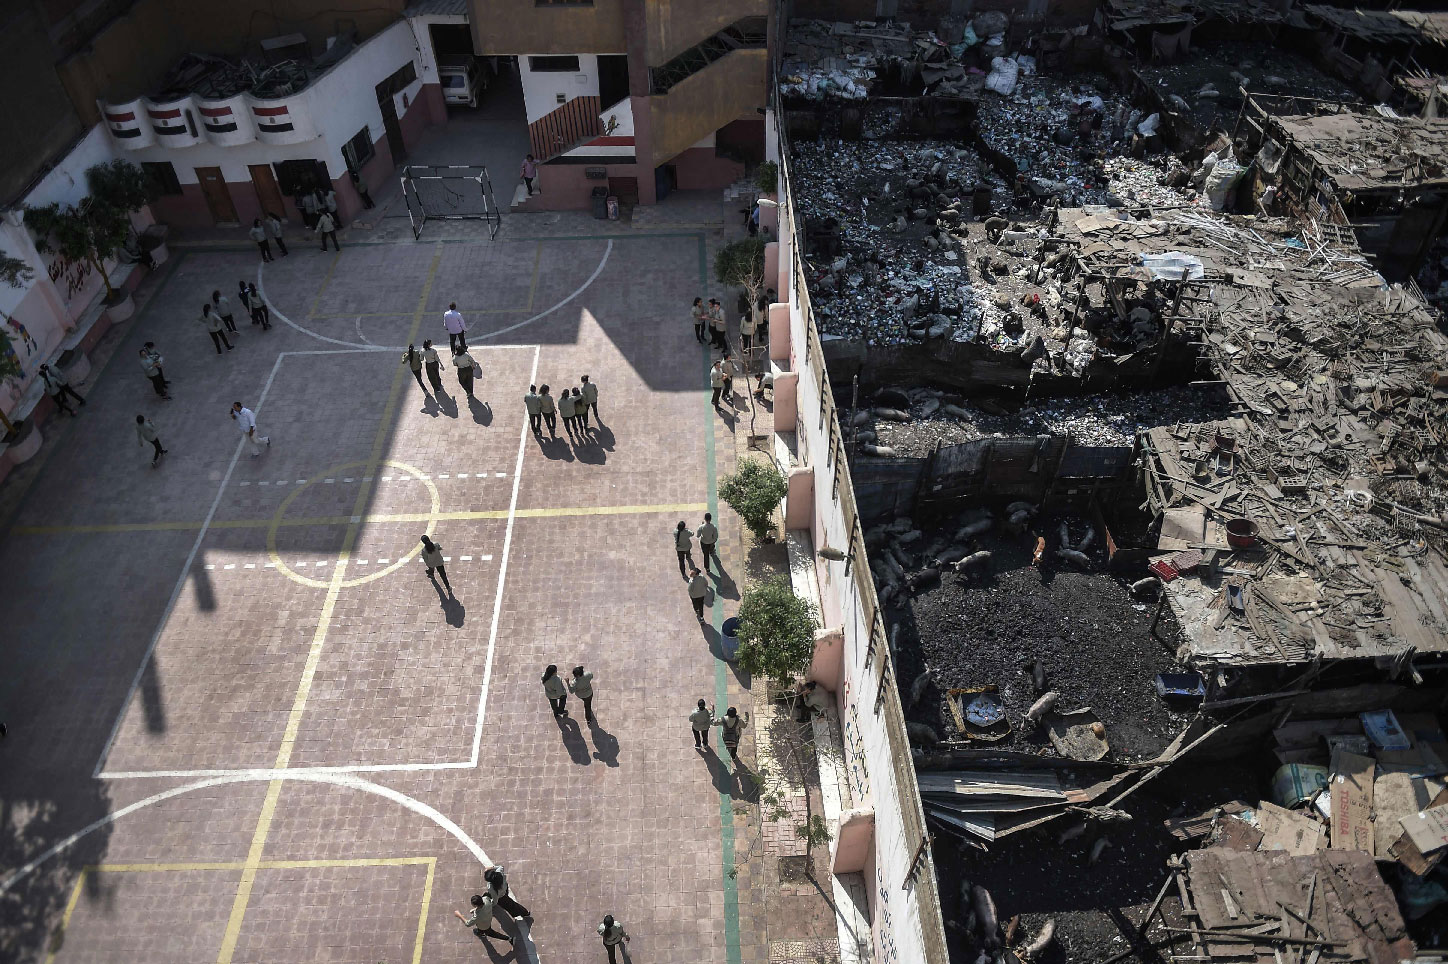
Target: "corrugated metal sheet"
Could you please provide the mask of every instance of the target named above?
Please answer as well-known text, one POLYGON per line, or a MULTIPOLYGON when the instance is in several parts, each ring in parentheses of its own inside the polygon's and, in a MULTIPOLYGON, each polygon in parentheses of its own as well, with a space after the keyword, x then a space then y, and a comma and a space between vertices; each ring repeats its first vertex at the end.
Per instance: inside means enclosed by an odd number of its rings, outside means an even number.
POLYGON ((404 10, 404 17, 450 15, 468 17, 469 13, 469 0, 418 0, 404 10))

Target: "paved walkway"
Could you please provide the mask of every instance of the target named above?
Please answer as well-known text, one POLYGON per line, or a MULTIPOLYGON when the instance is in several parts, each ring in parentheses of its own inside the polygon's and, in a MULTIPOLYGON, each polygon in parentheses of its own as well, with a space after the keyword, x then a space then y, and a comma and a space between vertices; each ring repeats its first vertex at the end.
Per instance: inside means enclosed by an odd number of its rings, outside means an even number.
POLYGON ((718 627, 736 602, 743 567, 738 522, 717 504, 714 479, 735 464, 708 404, 707 359, 693 339, 688 302, 717 289, 705 272, 722 233, 695 225, 710 203, 654 210, 631 229, 568 214, 511 219, 497 242, 476 239, 463 224, 416 242, 346 236, 339 255, 302 243, 262 271, 245 248, 180 250, 108 363, 91 378, 82 416, 46 427, 53 439, 0 542, 6 646, 0 712, 11 733, 0 746, 0 960, 58 962, 604 960, 594 926, 609 911, 626 923, 638 962, 760 962, 768 959, 760 875, 726 873, 757 831, 733 810, 749 781, 693 747, 684 718, 696 698, 747 709, 753 699, 718 653, 718 627), (446 338, 439 318, 450 300, 467 315, 484 376, 471 403, 448 370, 444 397, 428 398, 400 364, 399 346, 446 338), (586 372, 599 384, 601 421, 584 442, 532 438, 520 399, 530 381, 571 386, 586 372), (482 946, 456 919, 489 862, 501 862, 535 918, 516 949, 482 946), (706 624, 694 619, 669 538, 679 518, 697 524, 706 510, 721 516, 727 571, 706 624), (234 292, 238 279, 259 280, 274 308, 275 329, 264 333, 239 316, 235 350, 217 355, 195 316, 212 289, 234 292), (597 725, 551 717, 538 677, 548 662, 595 672, 597 725), (443 544, 455 597, 429 583, 416 552, 422 531, 443 544), (148 339, 163 351, 175 401, 156 399, 135 358, 148 339), (236 399, 253 408, 272 448, 251 459, 227 410, 236 399), (170 452, 155 471, 133 433, 136 413, 151 416, 170 452))

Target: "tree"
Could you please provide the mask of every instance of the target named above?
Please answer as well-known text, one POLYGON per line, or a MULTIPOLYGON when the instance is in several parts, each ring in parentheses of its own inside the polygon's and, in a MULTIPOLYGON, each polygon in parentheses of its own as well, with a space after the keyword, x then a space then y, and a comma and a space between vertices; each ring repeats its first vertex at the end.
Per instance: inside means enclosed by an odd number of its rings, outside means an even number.
MULTIPOLYGON (((0 252, 0 281, 11 287, 19 288, 29 283, 33 276, 33 270, 26 262, 0 252)), ((24 372, 7 331, 0 327, 0 385, 12 378, 20 378, 24 372)), ((15 426, 4 413, 0 410, 0 422, 7 435, 15 430, 15 426)), ((9 319, 0 319, 1 323, 9 319)))
POLYGON ((125 245, 131 230, 129 214, 150 202, 152 195, 150 184, 139 167, 122 159, 91 167, 86 174, 91 193, 77 205, 65 205, 57 202, 25 209, 25 222, 35 236, 37 250, 46 254, 54 252, 72 262, 86 261, 99 273, 105 285, 108 301, 115 302, 117 295, 104 265, 125 245))
POLYGON ((96 165, 87 170, 86 175, 92 197, 98 202, 126 213, 138 211, 155 199, 155 192, 151 181, 140 167, 123 159, 117 159, 108 163, 96 165))
POLYGON ((778 165, 772 161, 766 161, 757 170, 755 178, 755 184, 764 194, 774 194, 778 184, 778 165))
POLYGON ((736 471, 720 480, 719 495, 740 517, 755 536, 762 541, 770 541, 773 534, 773 514, 788 491, 786 480, 774 466, 753 458, 741 460, 736 471))
POLYGON ((752 675, 766 677, 783 688, 791 685, 797 676, 807 669, 813 658, 818 613, 814 605, 793 593, 788 577, 779 576, 749 588, 744 594, 738 612, 739 664, 752 675))
POLYGON ((765 240, 758 238, 751 238, 730 243, 717 252, 714 263, 716 276, 722 284, 749 289, 756 293, 763 283, 765 240))

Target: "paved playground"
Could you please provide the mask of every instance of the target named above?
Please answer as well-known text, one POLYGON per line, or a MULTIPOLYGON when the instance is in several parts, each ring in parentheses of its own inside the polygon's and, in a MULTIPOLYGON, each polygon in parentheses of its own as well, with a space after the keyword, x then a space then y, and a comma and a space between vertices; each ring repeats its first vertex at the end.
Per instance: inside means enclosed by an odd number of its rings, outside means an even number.
POLYGON ((254 248, 177 251, 109 362, 82 387, 89 403, 63 433, 0 541, 4 646, 0 715, 10 734, 0 746, 0 961, 298 962, 604 961, 595 925, 608 912, 626 923, 634 961, 729 964, 767 960, 757 879, 729 874, 744 827, 732 809, 749 780, 693 749, 685 718, 695 700, 751 706, 733 668, 718 660, 718 626, 739 595, 738 523, 725 511, 722 548, 726 568, 705 626, 696 621, 672 549, 674 523, 719 513, 713 479, 733 466, 731 434, 710 411, 705 359, 686 310, 694 295, 719 292, 704 274, 719 231, 637 229, 560 216, 510 219, 502 236, 345 243, 339 254, 302 242, 260 272, 254 248), (457 301, 483 374, 471 404, 445 365, 446 398, 427 398, 400 361, 407 343, 447 342, 440 315, 457 301), (534 439, 521 400, 530 382, 573 386, 585 372, 600 386, 600 423, 587 443, 534 439), (519 940, 485 946, 455 919, 491 863, 502 863, 534 922, 495 924, 519 940), (234 296, 238 279, 257 280, 274 312, 266 333, 237 313, 236 350, 217 355, 196 316, 213 288, 234 296), (539 678, 546 663, 595 672, 597 726, 552 717, 539 678), (272 447, 253 460, 227 411, 234 400, 252 408, 272 447), (454 597, 427 580, 418 551, 423 532, 444 546, 454 597), (162 351, 174 401, 156 397, 136 358, 146 340, 162 351), (152 418, 169 453, 154 471, 133 429, 137 413, 152 418))

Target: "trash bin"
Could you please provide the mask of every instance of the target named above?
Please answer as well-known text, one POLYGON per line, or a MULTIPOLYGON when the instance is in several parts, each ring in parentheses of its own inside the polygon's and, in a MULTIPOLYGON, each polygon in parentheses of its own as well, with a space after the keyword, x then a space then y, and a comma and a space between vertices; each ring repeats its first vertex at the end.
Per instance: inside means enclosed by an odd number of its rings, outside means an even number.
POLYGON ((721 646, 723 658, 728 661, 733 662, 737 657, 740 644, 737 636, 739 621, 737 617, 731 617, 724 622, 722 629, 722 635, 721 646))
POLYGON ((597 219, 608 219, 607 205, 608 189, 602 186, 592 188, 591 195, 593 215, 597 219))

